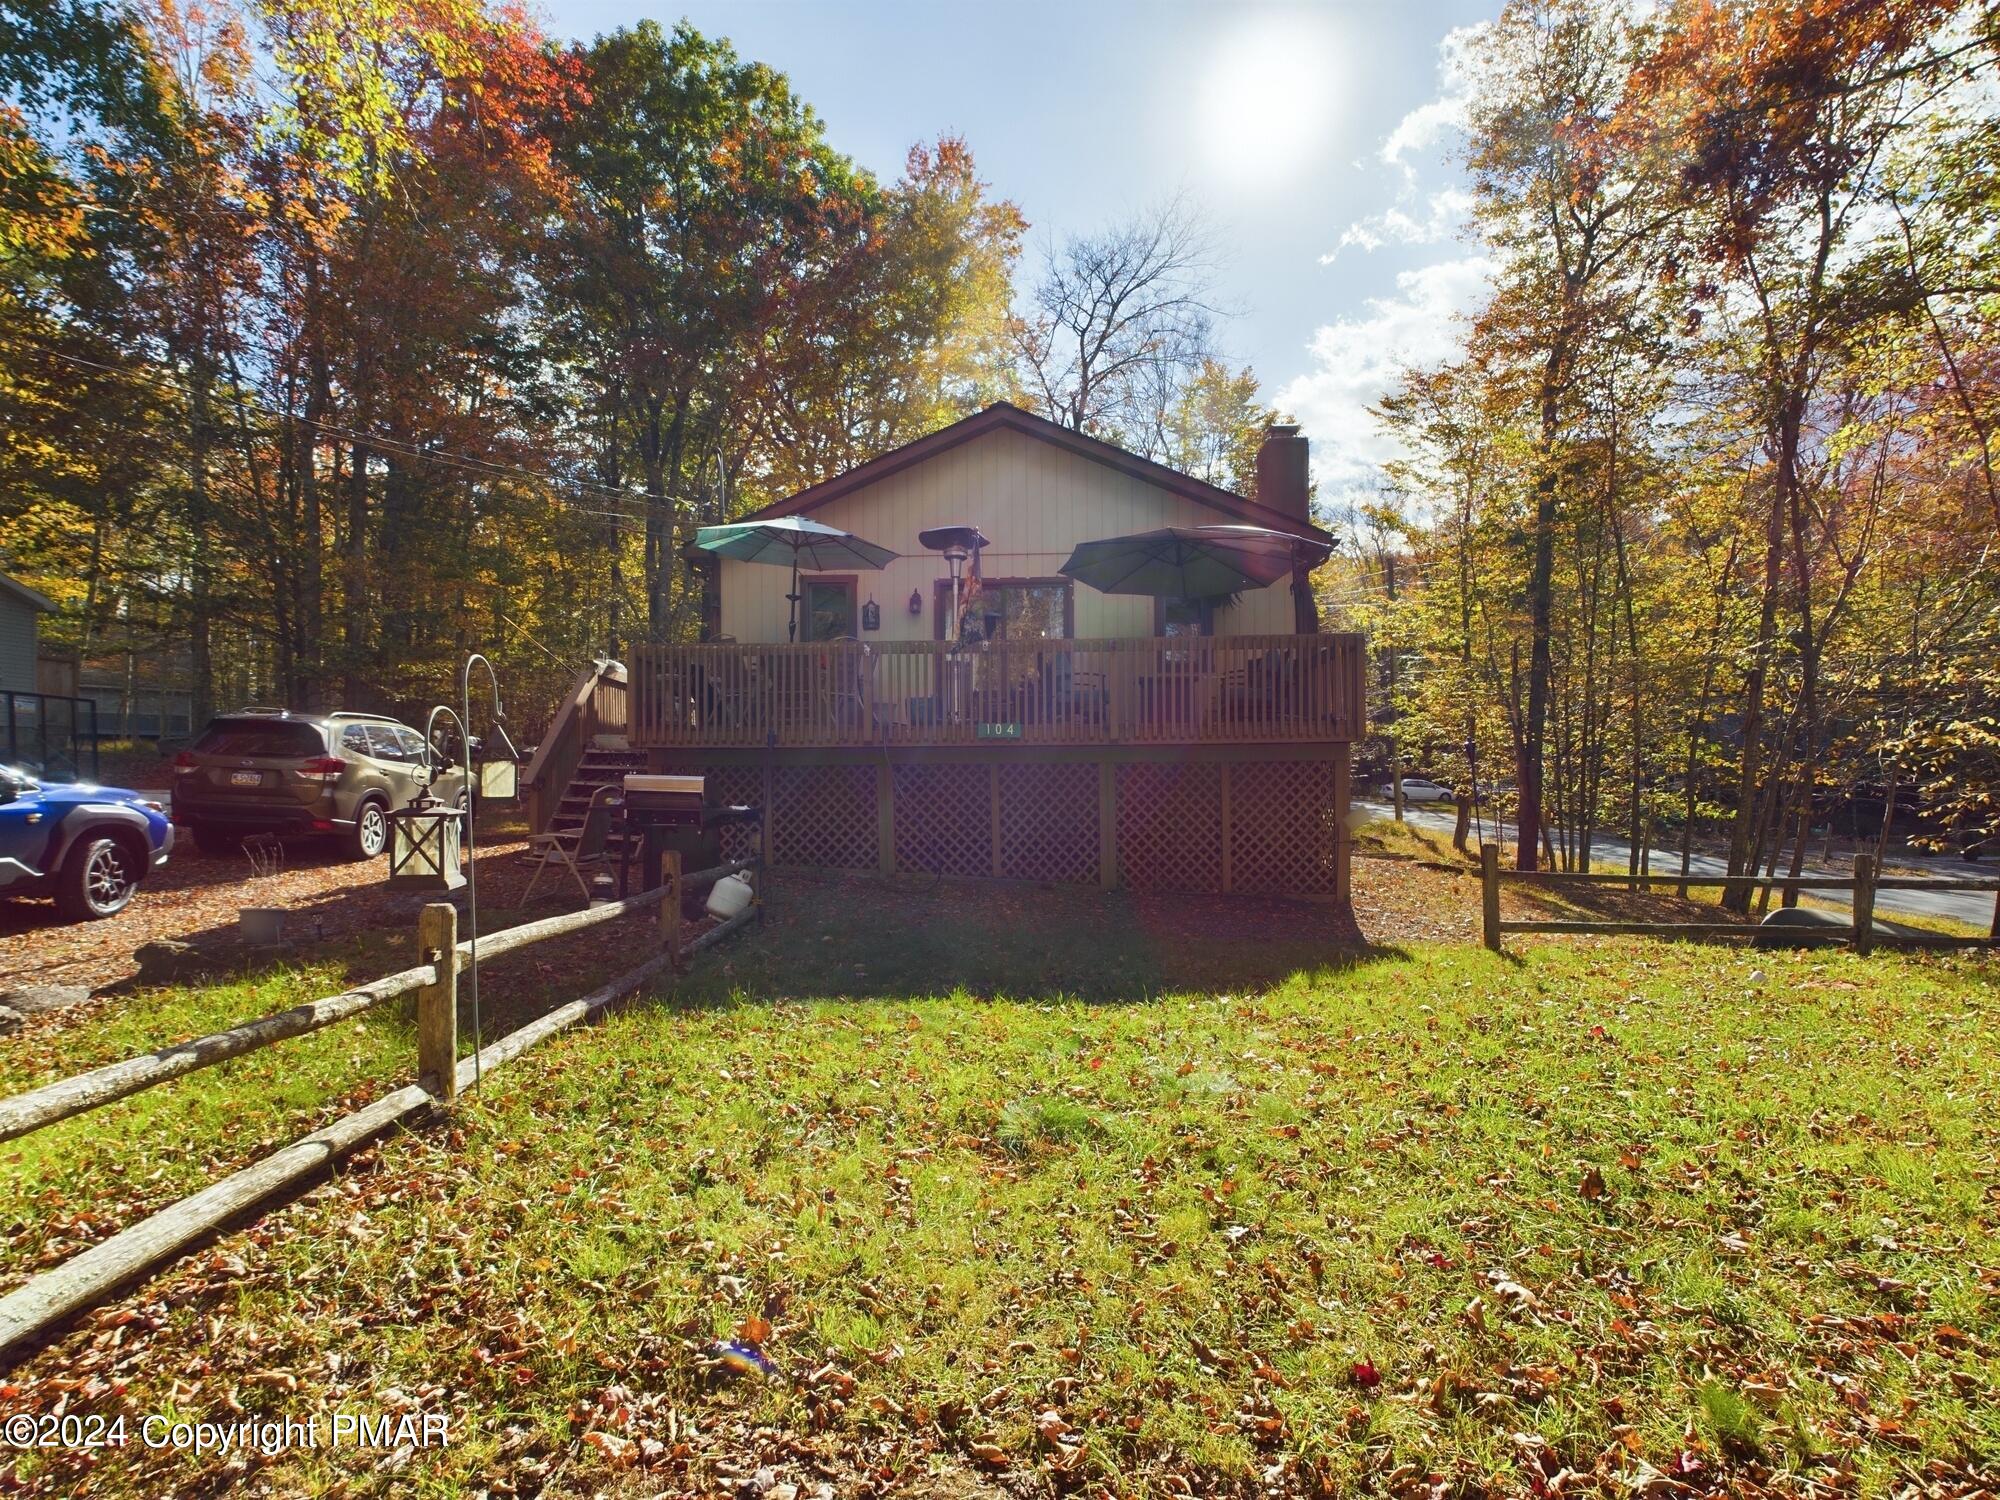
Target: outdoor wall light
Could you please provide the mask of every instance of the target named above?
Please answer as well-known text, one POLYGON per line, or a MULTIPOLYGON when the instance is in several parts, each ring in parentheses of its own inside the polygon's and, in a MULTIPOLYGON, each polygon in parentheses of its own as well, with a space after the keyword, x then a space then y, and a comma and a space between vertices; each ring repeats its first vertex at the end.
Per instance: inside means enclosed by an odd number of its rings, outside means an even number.
POLYGON ((878 631, 881 627, 881 607, 871 598, 862 605, 861 612, 861 626, 864 631, 878 631))
POLYGON ((908 613, 912 616, 920 616, 922 612, 922 595, 920 590, 913 590, 908 601, 908 613))

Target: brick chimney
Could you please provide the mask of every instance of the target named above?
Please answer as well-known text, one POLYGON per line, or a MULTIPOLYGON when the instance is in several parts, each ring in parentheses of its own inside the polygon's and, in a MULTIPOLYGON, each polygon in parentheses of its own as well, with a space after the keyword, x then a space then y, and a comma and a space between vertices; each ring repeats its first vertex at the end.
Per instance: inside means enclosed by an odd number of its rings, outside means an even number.
POLYGON ((1273 423, 1268 425, 1257 455, 1255 499, 1294 520, 1310 522, 1309 477, 1309 441, 1301 435, 1298 423, 1273 423))

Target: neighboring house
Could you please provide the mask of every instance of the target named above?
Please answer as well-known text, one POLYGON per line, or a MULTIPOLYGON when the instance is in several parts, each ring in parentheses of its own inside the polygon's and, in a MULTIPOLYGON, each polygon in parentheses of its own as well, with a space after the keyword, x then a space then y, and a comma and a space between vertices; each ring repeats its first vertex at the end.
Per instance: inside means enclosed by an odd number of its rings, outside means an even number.
POLYGON ((623 732, 631 763, 706 774, 712 798, 763 805, 766 854, 774 864, 1347 898, 1348 745, 1363 734, 1361 638, 1299 633, 1300 603, 1286 581, 1221 600, 1167 600, 1099 593, 1058 573, 1076 544, 1167 527, 1249 523, 1328 543, 1308 517, 1306 443, 1293 427, 1273 427, 1260 454, 1260 498, 1246 499, 1003 403, 744 518, 804 515, 901 553, 883 570, 802 575, 799 644, 787 644, 789 569, 707 556, 690 559, 707 574, 709 639, 698 645, 643 645, 580 689, 544 743, 539 825, 575 820, 605 762, 574 775, 590 733, 623 732), (961 642, 952 639, 948 564, 918 541, 922 530, 970 524, 986 536, 961 642))
POLYGON ((40 593, 0 572, 0 691, 37 692, 38 631, 40 614, 54 611, 53 603, 40 593))

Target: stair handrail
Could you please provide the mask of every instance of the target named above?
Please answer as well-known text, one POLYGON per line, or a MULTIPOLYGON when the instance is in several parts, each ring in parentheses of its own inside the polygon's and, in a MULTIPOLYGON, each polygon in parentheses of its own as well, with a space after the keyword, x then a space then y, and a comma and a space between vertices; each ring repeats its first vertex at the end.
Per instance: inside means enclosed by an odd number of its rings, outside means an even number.
POLYGON ((561 792, 573 774, 589 738, 595 731, 594 701, 599 684, 608 681, 626 686, 626 667, 620 662, 607 658, 596 658, 579 675, 559 705, 555 716, 532 756, 521 779, 531 798, 531 830, 544 832, 560 802, 561 792), (558 772, 561 784, 552 798, 547 794, 549 785, 559 778, 550 772, 558 772))

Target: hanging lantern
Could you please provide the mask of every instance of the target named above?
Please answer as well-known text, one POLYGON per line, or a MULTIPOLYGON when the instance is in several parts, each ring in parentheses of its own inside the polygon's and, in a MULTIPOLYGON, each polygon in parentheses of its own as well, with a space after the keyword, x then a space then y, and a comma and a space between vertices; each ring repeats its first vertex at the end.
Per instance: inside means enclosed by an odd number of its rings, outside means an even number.
POLYGON ((476 772, 480 800, 513 804, 519 797, 519 756, 506 733, 504 726, 496 724, 493 733, 479 741, 476 757, 476 772))
POLYGON ((455 891, 467 883, 460 867, 463 814, 459 809, 442 804, 427 796, 389 814, 389 884, 391 888, 447 892, 455 891))
POLYGON ((913 590, 908 601, 908 611, 911 616, 921 616, 923 605, 921 590, 913 590))
POLYGON ((861 623, 863 631, 879 631, 881 627, 881 608, 871 597, 863 605, 861 611, 861 623))

